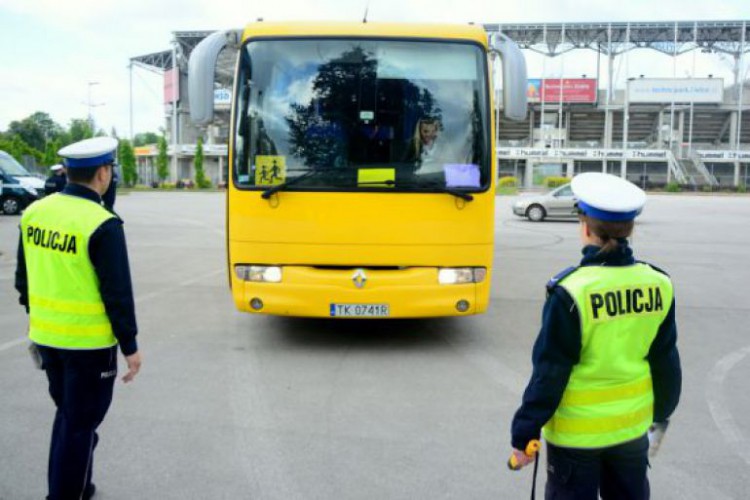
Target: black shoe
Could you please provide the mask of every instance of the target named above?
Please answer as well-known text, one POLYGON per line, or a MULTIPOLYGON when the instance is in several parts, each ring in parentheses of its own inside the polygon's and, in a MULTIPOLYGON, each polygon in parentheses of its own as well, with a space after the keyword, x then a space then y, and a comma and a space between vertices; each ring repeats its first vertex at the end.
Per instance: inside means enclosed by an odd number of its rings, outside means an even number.
POLYGON ((82 500, 88 500, 94 497, 94 496, 96 492, 96 487, 94 483, 90 483, 86 488, 82 496, 82 500))

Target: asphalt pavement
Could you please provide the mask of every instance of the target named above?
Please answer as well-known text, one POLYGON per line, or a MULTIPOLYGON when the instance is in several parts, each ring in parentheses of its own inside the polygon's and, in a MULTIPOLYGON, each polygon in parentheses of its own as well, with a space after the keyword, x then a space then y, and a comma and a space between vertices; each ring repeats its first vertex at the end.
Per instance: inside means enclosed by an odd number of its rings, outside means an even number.
MULTIPOLYGON (((516 499, 530 495, 531 469, 513 473, 504 467, 509 451, 509 426, 530 372, 530 351, 539 327, 545 281, 561 269, 578 262, 580 246, 576 222, 532 223, 511 214, 512 197, 498 197, 492 301, 488 314, 466 318, 416 321, 324 321, 252 316, 235 311, 227 285, 224 237, 224 198, 222 193, 139 192, 119 197, 116 207, 124 219, 136 296, 143 369, 133 384, 117 383, 113 405, 101 429, 94 475, 99 500, 143 498, 176 499, 516 499)), ((745 499, 750 495, 750 392, 745 385, 750 376, 750 293, 750 196, 652 195, 637 225, 633 241, 637 257, 665 268, 674 280, 684 380, 683 396, 659 455, 650 464, 653 499, 745 499)), ((46 465, 53 410, 43 373, 34 370, 25 348, 26 317, 13 288, 18 217, 0 216, 0 500, 42 499, 46 493, 46 465)), ((544 468, 540 467, 539 485, 543 490, 544 468)))

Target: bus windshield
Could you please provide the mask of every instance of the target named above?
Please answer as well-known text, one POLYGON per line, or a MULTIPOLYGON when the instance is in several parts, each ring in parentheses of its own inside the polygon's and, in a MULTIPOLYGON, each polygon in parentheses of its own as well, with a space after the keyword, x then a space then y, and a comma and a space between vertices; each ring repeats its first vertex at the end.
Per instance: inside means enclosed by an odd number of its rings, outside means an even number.
POLYGON ((464 42, 350 39, 286 39, 249 41, 240 53, 235 114, 233 181, 238 188, 264 189, 281 184, 288 190, 336 191, 341 190, 434 191, 448 190, 483 191, 490 185, 490 139, 487 82, 487 61, 480 46, 464 42))

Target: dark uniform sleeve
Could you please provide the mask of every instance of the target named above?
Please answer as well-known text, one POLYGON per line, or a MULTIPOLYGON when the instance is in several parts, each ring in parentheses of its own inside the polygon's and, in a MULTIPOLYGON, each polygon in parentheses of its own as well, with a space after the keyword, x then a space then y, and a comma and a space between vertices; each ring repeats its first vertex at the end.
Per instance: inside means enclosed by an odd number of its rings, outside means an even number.
POLYGON ((17 262, 15 274, 15 287, 19 294, 19 304, 25 307, 27 315, 29 312, 28 289, 27 273, 25 261, 25 257, 22 240, 23 235, 19 233, 19 237, 17 255, 17 262))
POLYGON ((522 399, 522 404, 514 416, 511 428, 511 443, 514 448, 523 450, 531 439, 539 439, 542 426, 553 416, 561 400, 573 367, 580 360, 581 342, 580 320, 573 300, 565 290, 556 286, 551 291, 543 309, 542 326, 532 352, 533 372, 522 399))
POLYGON ((125 237, 121 220, 116 217, 105 222, 92 234, 89 244, 89 254, 100 283, 100 292, 115 335, 120 345, 122 353, 127 356, 135 353, 138 349, 136 340, 137 330, 133 293, 125 237))
POLYGON ((649 362, 653 381, 654 401, 654 422, 665 422, 673 412, 678 404, 681 392, 681 369, 679 353, 676 346, 677 334, 675 307, 674 299, 667 316, 661 325, 656 337, 651 346, 647 358, 649 362))

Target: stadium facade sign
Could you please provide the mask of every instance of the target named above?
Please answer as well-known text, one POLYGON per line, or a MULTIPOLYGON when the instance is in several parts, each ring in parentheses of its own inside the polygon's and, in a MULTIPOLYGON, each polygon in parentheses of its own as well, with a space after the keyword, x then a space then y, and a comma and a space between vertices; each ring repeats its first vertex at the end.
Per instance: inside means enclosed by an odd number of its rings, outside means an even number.
POLYGON ((700 159, 705 162, 720 161, 734 161, 739 160, 745 162, 750 160, 750 151, 738 151, 716 150, 698 150, 696 153, 700 159))
POLYGON ((231 90, 226 88, 218 88, 214 90, 214 106, 224 107, 228 110, 231 103, 231 90))
POLYGON ((530 158, 534 159, 543 158, 566 160, 570 159, 577 160, 623 160, 621 159, 648 161, 668 161, 669 157, 669 150, 641 149, 631 149, 627 150, 615 149, 595 149, 573 148, 497 148, 497 152, 498 158, 505 159, 525 159, 530 158))
POLYGON ((722 78, 694 78, 684 79, 662 78, 640 78, 628 81, 628 100, 632 103, 669 103, 673 102, 686 103, 721 103, 723 99, 724 84, 722 78))
MULTIPOLYGON (((203 144, 203 153, 207 156, 227 156, 228 152, 227 144, 203 144)), ((134 148, 134 153, 136 157, 143 157, 158 156, 158 149, 157 145, 148 145, 134 148)), ((197 147, 198 146, 194 144, 177 145, 177 153, 183 155, 195 155, 197 147)), ((173 151, 173 145, 168 145, 167 153, 171 155, 173 151)))

